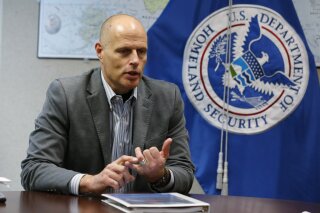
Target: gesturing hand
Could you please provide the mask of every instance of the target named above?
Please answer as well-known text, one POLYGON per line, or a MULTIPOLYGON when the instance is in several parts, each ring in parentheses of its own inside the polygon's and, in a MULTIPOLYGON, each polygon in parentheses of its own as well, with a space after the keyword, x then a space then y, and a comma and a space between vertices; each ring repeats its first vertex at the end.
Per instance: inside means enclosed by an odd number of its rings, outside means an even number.
POLYGON ((107 188, 110 187, 114 189, 118 189, 135 179, 129 172, 128 167, 124 164, 133 164, 138 162, 138 158, 124 155, 119 158, 113 162, 107 165, 99 174, 95 175, 86 175, 81 179, 80 184, 80 193, 89 193, 100 194, 106 191, 107 188))
POLYGON ((170 147, 172 142, 172 138, 168 138, 164 141, 161 152, 156 147, 152 147, 148 149, 146 149, 142 152, 141 148, 139 147, 136 148, 135 151, 136 156, 140 163, 141 162, 146 162, 143 164, 131 164, 127 162, 126 165, 131 168, 137 171, 137 173, 145 177, 147 181, 151 183, 155 182, 161 178, 164 174, 164 170, 166 161, 169 156, 170 152, 170 147))

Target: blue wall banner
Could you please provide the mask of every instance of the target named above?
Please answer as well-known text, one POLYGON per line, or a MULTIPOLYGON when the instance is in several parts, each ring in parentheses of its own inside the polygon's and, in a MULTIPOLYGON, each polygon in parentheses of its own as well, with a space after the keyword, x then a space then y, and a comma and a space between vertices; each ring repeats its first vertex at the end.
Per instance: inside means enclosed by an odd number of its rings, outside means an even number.
POLYGON ((145 75, 172 82, 178 85, 184 98, 187 127, 190 137, 190 146, 192 159, 196 167, 196 177, 207 194, 220 194, 222 190, 216 188, 219 152, 223 154, 223 158, 228 164, 228 195, 248 196, 287 199, 320 202, 320 91, 315 62, 307 43, 291 0, 234 0, 231 7, 228 1, 196 0, 172 0, 148 32, 148 62, 146 66, 145 75))

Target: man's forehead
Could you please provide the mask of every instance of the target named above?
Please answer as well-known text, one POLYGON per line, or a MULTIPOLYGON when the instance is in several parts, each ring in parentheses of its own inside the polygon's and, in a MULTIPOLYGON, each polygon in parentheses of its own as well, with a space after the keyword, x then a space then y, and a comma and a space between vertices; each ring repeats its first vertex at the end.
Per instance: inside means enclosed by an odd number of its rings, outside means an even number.
POLYGON ((102 35, 102 42, 106 44, 112 42, 117 42, 120 40, 124 41, 128 40, 129 41, 133 41, 146 42, 147 40, 147 35, 142 25, 138 22, 134 20, 133 22, 127 21, 129 22, 112 22, 112 24, 108 27, 107 25, 105 31, 102 35))
POLYGON ((114 31, 110 31, 106 36, 106 44, 123 45, 128 45, 132 44, 133 45, 146 46, 147 40, 147 35, 144 31, 138 30, 132 30, 124 28, 119 27, 119 29, 114 31))
POLYGON ((104 27, 103 25, 104 30, 110 31, 114 31, 114 30, 118 31, 131 30, 140 30, 144 31, 144 28, 141 22, 137 19, 131 16, 127 15, 116 15, 114 16, 113 16, 108 20, 105 22, 104 27))
POLYGON ((123 48, 136 49, 147 48, 147 41, 145 40, 140 40, 124 39, 120 39, 116 42, 110 41, 109 44, 114 47, 112 48, 119 49, 123 48))

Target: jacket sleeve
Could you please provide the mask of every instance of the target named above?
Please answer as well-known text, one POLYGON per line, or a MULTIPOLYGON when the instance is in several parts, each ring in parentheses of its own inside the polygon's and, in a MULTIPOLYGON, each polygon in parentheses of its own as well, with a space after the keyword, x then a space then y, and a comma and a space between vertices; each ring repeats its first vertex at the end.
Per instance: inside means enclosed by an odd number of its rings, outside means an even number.
POLYGON ((41 112, 35 121, 35 130, 30 134, 29 141, 29 146, 26 159, 22 161, 21 166, 22 170, 21 177, 22 186, 27 190, 47 191, 51 191, 63 193, 69 193, 68 184, 76 172, 62 168, 65 153, 67 148, 68 128, 69 123, 68 118, 68 112, 66 95, 59 80, 56 80, 52 82, 47 91, 45 103, 41 112))
POLYGON ((194 166, 191 160, 190 154, 189 143, 189 138, 188 133, 186 127, 186 123, 184 115, 184 106, 182 98, 179 89, 175 84, 174 89, 174 100, 168 127, 168 132, 166 138, 172 138, 173 142, 170 148, 170 155, 166 162, 166 166, 173 172, 174 178, 174 183, 173 187, 170 191, 186 194, 190 191, 193 181, 194 175, 194 166))
MULTIPOLYGON (((162 105, 167 108, 161 108, 162 113, 162 117, 170 116, 168 121, 162 121, 163 123, 167 123, 167 132, 163 139, 168 138, 172 138, 173 142, 170 148, 170 155, 166 162, 166 167, 172 171, 174 178, 174 184, 172 188, 168 189, 165 186, 163 190, 160 189, 156 191, 162 192, 169 191, 178 192, 183 194, 187 194, 190 190, 193 182, 194 174, 194 166, 191 160, 190 154, 189 143, 189 139, 188 132, 186 128, 186 123, 184 115, 184 106, 182 98, 178 87, 175 85, 170 84, 169 91, 171 92, 165 91, 171 95, 167 100, 168 101, 162 105)), ((161 145, 157 148, 161 149, 161 145)))

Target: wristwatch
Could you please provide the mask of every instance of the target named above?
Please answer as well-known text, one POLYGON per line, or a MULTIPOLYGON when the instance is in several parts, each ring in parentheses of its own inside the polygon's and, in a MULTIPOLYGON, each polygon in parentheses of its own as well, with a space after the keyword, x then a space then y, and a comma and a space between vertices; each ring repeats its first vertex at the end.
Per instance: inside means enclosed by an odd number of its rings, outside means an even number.
POLYGON ((169 170, 166 168, 164 168, 164 175, 157 181, 153 183, 151 183, 152 187, 156 188, 160 188, 164 187, 169 183, 171 178, 171 174, 169 170))

